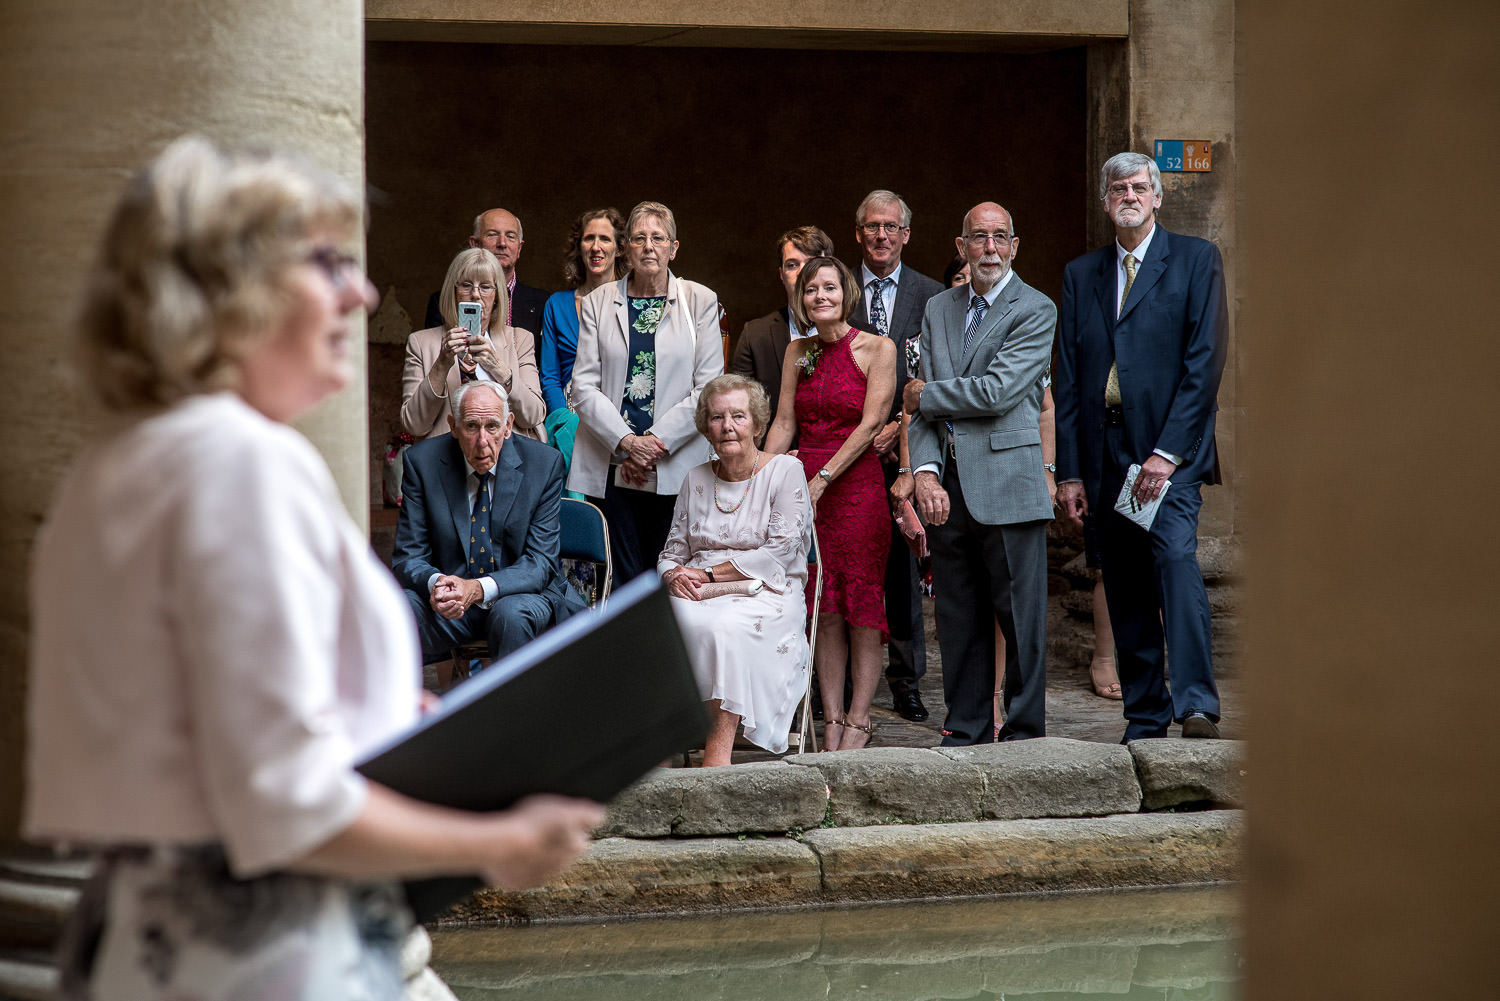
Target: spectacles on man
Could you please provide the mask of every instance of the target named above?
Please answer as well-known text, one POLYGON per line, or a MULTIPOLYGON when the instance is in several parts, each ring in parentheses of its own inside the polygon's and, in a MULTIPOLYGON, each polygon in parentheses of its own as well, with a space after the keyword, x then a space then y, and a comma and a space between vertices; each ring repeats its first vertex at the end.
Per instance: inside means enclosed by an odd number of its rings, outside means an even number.
POLYGON ((320 268, 335 286, 341 288, 347 286, 350 272, 358 272, 359 264, 358 259, 331 246, 316 247, 307 254, 308 262, 320 268))
POLYGON ((472 294, 477 291, 482 295, 493 295, 496 291, 497 287, 494 283, 482 282, 477 284, 471 281, 460 281, 455 284, 456 290, 465 294, 472 294))
POLYGON ((1110 198, 1122 198, 1128 193, 1133 191, 1135 195, 1141 198, 1145 198, 1153 193, 1153 185, 1148 182, 1137 182, 1133 183, 1117 182, 1110 185, 1107 190, 1110 198))
POLYGON ((637 234, 630 237, 629 241, 632 246, 640 248, 646 246, 648 242, 655 247, 665 247, 670 241, 664 234, 652 234, 648 236, 644 234, 637 234))
POLYGON ((1010 241, 1011 235, 1002 231, 993 233, 983 232, 973 232, 965 234, 964 238, 968 244, 977 248, 983 247, 992 242, 998 246, 1003 246, 1010 241))
POLYGON ((888 235, 893 236, 909 228, 895 222, 866 222, 860 227, 865 234, 872 236, 879 235, 882 231, 888 235))

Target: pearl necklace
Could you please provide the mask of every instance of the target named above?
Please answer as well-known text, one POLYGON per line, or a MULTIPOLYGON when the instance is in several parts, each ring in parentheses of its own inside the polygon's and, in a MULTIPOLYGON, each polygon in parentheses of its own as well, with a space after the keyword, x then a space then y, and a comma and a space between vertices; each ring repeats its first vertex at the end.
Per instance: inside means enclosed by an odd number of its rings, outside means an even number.
POLYGON ((716 508, 722 513, 729 514, 736 512, 748 496, 750 488, 750 483, 758 469, 760 459, 763 453, 758 450, 750 473, 747 478, 745 491, 739 499, 733 506, 727 507, 720 501, 719 490, 721 481, 715 469, 714 475, 714 490, 713 497, 716 508))

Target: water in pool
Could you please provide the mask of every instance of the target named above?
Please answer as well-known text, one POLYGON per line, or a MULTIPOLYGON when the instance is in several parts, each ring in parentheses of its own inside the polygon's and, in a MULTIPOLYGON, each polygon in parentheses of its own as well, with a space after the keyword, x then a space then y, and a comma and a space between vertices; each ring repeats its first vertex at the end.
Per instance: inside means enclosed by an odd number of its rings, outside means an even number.
POLYGON ((433 965, 461 1001, 837 1001, 924 1001, 928 999, 1009 999, 1013 1001, 1146 1001, 1233 1001, 1238 995, 1237 893, 1230 887, 1212 887, 889 905, 848 909, 434 931, 433 965))

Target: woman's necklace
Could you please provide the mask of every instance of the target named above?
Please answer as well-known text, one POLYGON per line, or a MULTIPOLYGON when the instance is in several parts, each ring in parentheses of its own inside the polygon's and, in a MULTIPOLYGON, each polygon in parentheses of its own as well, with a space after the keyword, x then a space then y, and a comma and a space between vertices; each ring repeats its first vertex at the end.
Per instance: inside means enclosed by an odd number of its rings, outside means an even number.
POLYGON ((722 513, 731 514, 737 511, 747 497, 750 491, 750 483, 758 469, 759 461, 763 453, 757 450, 756 456, 746 483, 745 491, 737 501, 731 506, 726 507, 720 500, 720 479, 716 470, 714 474, 715 479, 713 497, 716 508, 722 513))

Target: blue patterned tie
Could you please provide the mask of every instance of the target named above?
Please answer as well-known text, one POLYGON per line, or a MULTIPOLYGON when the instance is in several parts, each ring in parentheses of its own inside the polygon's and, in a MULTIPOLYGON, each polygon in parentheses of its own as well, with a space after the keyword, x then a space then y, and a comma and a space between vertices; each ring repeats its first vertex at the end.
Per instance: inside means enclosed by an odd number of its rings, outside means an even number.
POLYGON ((988 303, 983 296, 976 294, 971 297, 970 308, 972 315, 965 331, 964 346, 965 353, 969 349, 973 338, 981 323, 988 309, 988 303))
POLYGON ((469 542, 469 568, 470 580, 498 570, 492 543, 488 535, 490 500, 490 483, 493 473, 478 474, 479 488, 476 494, 471 515, 471 536, 469 542))
POLYGON ((883 337, 889 337, 889 321, 886 311, 884 300, 884 290, 893 283, 893 279, 887 277, 876 279, 870 283, 870 292, 869 315, 877 333, 883 337))

